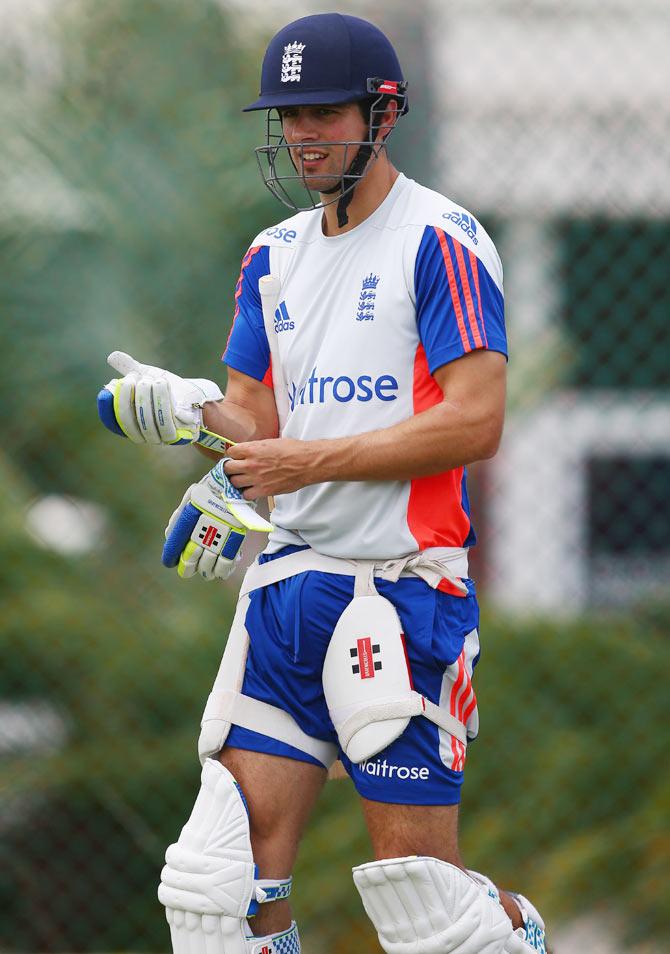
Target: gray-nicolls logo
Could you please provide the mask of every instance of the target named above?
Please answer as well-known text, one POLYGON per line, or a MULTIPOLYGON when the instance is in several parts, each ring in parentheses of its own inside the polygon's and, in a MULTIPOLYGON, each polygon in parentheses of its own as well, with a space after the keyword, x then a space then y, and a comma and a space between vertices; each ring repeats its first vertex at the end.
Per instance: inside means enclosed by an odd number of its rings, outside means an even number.
POLYGON ((302 55, 306 45, 298 42, 293 42, 285 46, 281 66, 281 83, 296 82, 300 82, 302 67, 302 55))

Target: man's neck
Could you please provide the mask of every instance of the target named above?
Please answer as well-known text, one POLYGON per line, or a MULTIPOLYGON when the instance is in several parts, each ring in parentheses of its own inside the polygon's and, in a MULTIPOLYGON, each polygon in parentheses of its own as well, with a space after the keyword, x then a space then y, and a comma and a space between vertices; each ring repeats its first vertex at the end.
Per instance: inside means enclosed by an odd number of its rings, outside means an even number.
MULTIPOLYGON (((340 228, 338 224, 337 210, 338 202, 333 202, 325 207, 322 222, 323 233, 327 236, 334 236, 346 233, 360 224, 377 210, 390 192, 399 174, 399 173, 385 156, 373 161, 372 166, 355 187, 353 196, 347 208, 348 223, 340 228)), ((321 196, 326 201, 330 196, 321 196)))

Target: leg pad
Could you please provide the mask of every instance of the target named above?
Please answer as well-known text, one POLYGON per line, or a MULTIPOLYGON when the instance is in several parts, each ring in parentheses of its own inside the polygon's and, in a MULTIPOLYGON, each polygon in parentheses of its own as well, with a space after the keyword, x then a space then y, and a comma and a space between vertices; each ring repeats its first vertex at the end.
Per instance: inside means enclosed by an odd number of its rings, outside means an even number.
POLYGON ((434 858, 413 856, 368 863, 353 869, 354 880, 366 911, 377 931, 381 946, 387 954, 504 954, 513 935, 512 925, 504 910, 474 879, 457 867, 434 858))
MULTIPOLYGON (((247 918, 256 912, 258 904, 288 898, 292 880, 259 880, 253 858, 247 805, 240 789, 232 774, 216 760, 208 759, 203 766, 200 789, 190 817, 183 829, 177 842, 168 848, 158 893, 159 899, 165 906, 175 954, 246 954, 251 951, 247 918)), ((267 951, 274 951, 269 942, 267 951)))

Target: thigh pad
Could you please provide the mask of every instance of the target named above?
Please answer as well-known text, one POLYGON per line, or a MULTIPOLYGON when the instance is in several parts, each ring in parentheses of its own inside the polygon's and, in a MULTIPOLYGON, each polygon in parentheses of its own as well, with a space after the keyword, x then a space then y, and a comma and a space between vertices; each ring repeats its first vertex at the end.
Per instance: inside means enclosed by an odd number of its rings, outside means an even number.
POLYGON ((402 735, 412 716, 424 716, 454 736, 465 746, 467 737, 465 725, 453 715, 414 690, 401 624, 397 611, 389 600, 375 592, 360 596, 355 596, 339 617, 325 657, 323 672, 323 688, 330 716, 337 733, 341 747, 351 762, 360 764, 383 750, 402 735))

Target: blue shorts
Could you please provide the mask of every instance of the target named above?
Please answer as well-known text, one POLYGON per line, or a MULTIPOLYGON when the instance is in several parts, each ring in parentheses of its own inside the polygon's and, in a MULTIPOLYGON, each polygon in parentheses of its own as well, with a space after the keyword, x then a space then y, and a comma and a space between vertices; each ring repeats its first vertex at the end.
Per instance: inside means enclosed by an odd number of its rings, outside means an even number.
MULTIPOLYGON (((353 596, 354 577, 309 571, 252 592, 246 622, 250 644, 242 692, 287 711, 306 734, 338 745, 337 737, 325 701, 321 679, 325 654, 336 623, 353 596)), ((473 582, 465 579, 469 593, 463 597, 435 590, 418 577, 406 577, 394 582, 376 579, 376 589, 394 605, 402 623, 414 688, 433 702, 444 706, 472 728, 476 719, 476 701, 469 678, 479 655, 477 634, 479 613, 473 582)), ((339 748, 341 759, 359 794, 369 800, 401 804, 442 805, 459 803, 466 748, 425 717, 413 717, 403 734, 382 752, 360 765, 352 764, 339 748)), ((282 742, 238 726, 232 726, 226 744, 238 748, 278 755, 320 765, 313 757, 282 742)), ((260 556, 263 563, 302 548, 285 547, 280 553, 260 556)))

